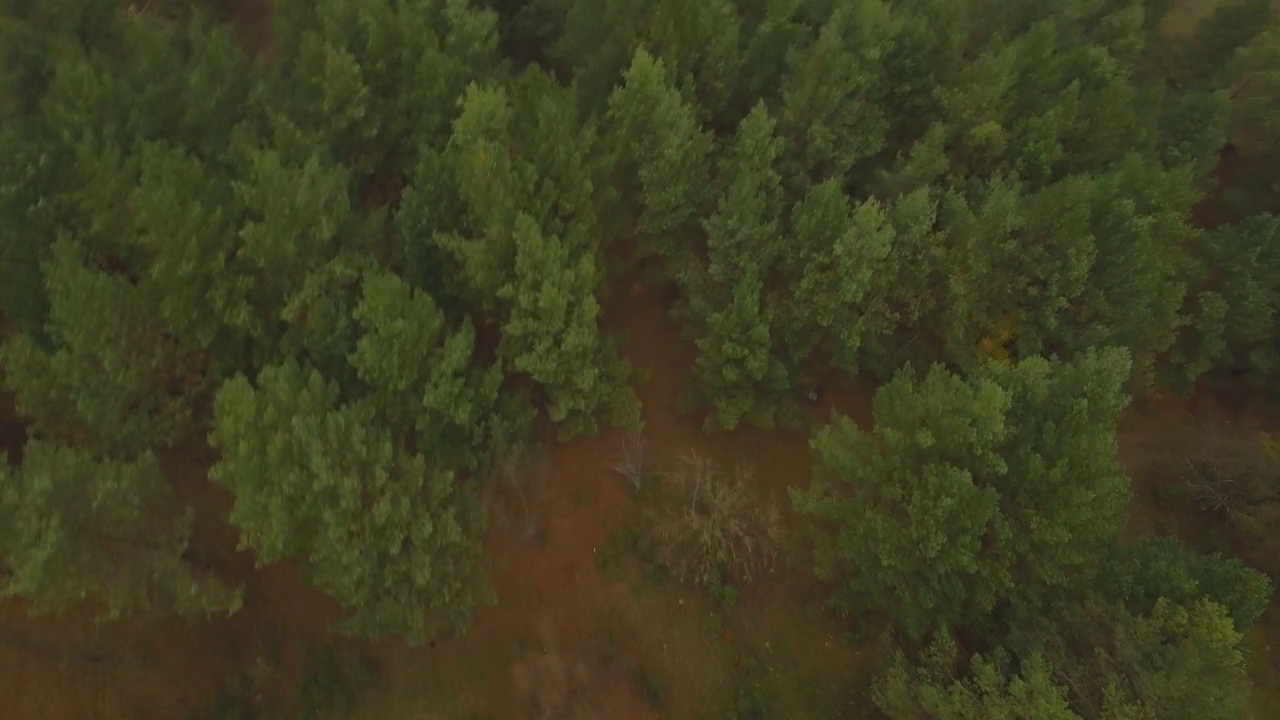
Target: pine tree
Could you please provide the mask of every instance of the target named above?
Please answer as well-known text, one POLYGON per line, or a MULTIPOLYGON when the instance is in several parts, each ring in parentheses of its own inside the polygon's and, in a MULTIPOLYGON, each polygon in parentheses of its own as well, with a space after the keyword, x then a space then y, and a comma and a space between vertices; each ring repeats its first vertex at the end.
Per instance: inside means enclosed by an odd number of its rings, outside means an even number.
POLYGON ((762 103, 757 105, 739 126, 733 142, 717 165, 723 188, 716 212, 703 222, 707 237, 706 265, 694 264, 682 271, 680 280, 688 301, 687 314, 692 321, 698 354, 693 371, 696 392, 713 408, 706 425, 715 429, 731 429, 745 418, 766 426, 773 423, 773 401, 767 395, 787 389, 786 371, 777 357, 771 335, 772 313, 764 304, 763 290, 773 264, 780 252, 782 181, 775 167, 784 145, 774 134, 775 124, 762 103))
POLYGON ((919 381, 905 371, 877 392, 874 402, 875 430, 869 434, 840 417, 813 439, 820 469, 810 489, 791 493, 798 511, 832 525, 819 570, 839 580, 833 603, 844 609, 883 617, 914 639, 943 628, 986 628, 996 607, 1037 616, 1078 594, 1099 571, 1098 557, 1113 543, 1124 521, 1127 481, 1116 459, 1114 424, 1127 401, 1122 389, 1130 368, 1123 349, 1085 354, 1071 364, 1029 358, 1013 366, 990 364, 966 381, 936 366, 919 381), (1034 582, 1019 570, 1036 567, 1034 582))
POLYGON ((156 617, 175 615, 193 619, 218 613, 232 613, 240 607, 240 596, 209 572, 184 560, 193 517, 191 510, 178 505, 155 457, 147 451, 128 461, 104 459, 82 449, 34 439, 25 446, 21 467, 11 467, 0 452, 0 560, 8 571, 0 581, 0 596, 26 598, 37 612, 61 611, 88 602, 105 620, 140 614, 156 617))
POLYGON ((846 176, 859 162, 882 150, 889 127, 883 108, 882 55, 897 29, 889 8, 879 0, 859 0, 838 6, 811 44, 794 49, 788 58, 788 74, 782 85, 782 106, 779 118, 779 133, 786 141, 785 177, 790 187, 804 188, 807 183, 846 176))
POLYGON ((663 256, 671 267, 677 267, 688 260, 690 237, 709 201, 710 159, 713 148, 712 136, 700 126, 695 109, 683 99, 673 85, 662 62, 640 47, 636 52, 622 84, 610 95, 608 116, 614 131, 614 141, 624 163, 633 168, 639 184, 637 195, 639 208, 637 230, 649 254, 663 256))
POLYGON ((211 443, 223 453, 210 474, 237 495, 230 521, 242 532, 242 545, 253 548, 260 563, 271 564, 302 553, 313 582, 350 611, 340 627, 359 636, 378 637, 401 633, 415 642, 443 628, 460 628, 488 593, 476 574, 480 518, 475 498, 465 491, 455 471, 438 463, 427 448, 411 453, 382 421, 375 403, 365 400, 339 404, 339 387, 290 359, 283 364, 264 368, 253 385, 242 374, 230 379, 218 392, 211 443), (430 623, 423 612, 433 610, 430 623))
POLYGON ((209 387, 205 375, 207 359, 200 349, 172 336, 146 296, 126 279, 90 266, 78 245, 64 239, 56 245, 45 275, 51 306, 47 329, 51 343, 47 345, 29 335, 19 335, 6 342, 2 352, 7 387, 14 393, 19 413, 31 419, 35 430, 45 437, 75 443, 102 453, 130 457, 149 448, 165 447, 181 440, 192 428, 191 408, 209 387))

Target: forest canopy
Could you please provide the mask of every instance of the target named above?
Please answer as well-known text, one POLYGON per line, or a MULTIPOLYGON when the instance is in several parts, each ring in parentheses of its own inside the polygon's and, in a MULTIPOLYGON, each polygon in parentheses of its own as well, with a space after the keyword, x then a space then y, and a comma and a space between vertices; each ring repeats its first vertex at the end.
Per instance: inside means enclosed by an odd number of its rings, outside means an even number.
POLYGON ((237 610, 240 590, 190 559, 191 510, 175 495, 161 458, 200 445, 217 451, 207 479, 233 494, 230 521, 260 565, 298 560, 312 584, 345 609, 344 632, 421 641, 465 628, 493 597, 483 560, 484 491, 502 460, 524 448, 641 424, 640 377, 603 321, 618 288, 639 280, 660 292, 694 357, 682 385, 684 405, 709 433, 749 426, 811 431, 815 477, 792 479, 791 499, 835 611, 900 638, 902 654, 872 695, 888 717, 1234 718, 1245 691, 1242 640, 1271 598, 1268 579, 1235 559, 1199 554, 1172 541, 1132 549, 1119 539, 1131 487, 1117 456, 1116 421, 1131 401, 1200 386, 1241 385, 1261 399, 1280 393, 1280 206, 1277 197, 1280 29, 1272 0, 1227 1, 1184 34, 1164 31, 1165 0, 364 0, 277 0, 264 44, 247 42, 223 1, 5 0, 0 4, 0 371, 29 435, 0 465, 0 593, 55 610, 86 601, 110 618, 133 612, 192 617, 237 610), (804 403, 819 385, 874 382, 873 427, 839 416, 813 424, 804 403))

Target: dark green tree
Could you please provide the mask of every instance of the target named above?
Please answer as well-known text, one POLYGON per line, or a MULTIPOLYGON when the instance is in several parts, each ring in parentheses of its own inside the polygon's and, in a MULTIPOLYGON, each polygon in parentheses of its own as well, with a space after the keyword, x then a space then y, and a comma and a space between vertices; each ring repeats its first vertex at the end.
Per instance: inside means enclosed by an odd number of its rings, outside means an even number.
POLYGON ((377 190, 412 168, 422 143, 444 143, 456 109, 454 104, 469 82, 494 78, 504 71, 498 49, 498 15, 465 0, 377 0, 356 5, 328 0, 317 3, 288 0, 273 9, 273 24, 277 38, 275 51, 281 59, 262 84, 258 104, 269 126, 295 125, 307 144, 325 147, 333 159, 345 165, 373 202, 390 201, 377 190))
POLYGON ((1070 364, 1031 358, 1012 366, 988 365, 967 381, 936 367, 920 381, 904 371, 877 393, 874 403, 875 431, 868 434, 841 417, 813 439, 820 469, 810 489, 791 493, 798 511, 830 524, 819 570, 839 580, 833 604, 849 611, 877 613, 914 638, 940 627, 986 625, 994 608, 1036 614, 1078 592, 1098 570, 1097 557, 1112 543, 1124 520, 1127 481, 1116 460, 1114 421, 1127 401, 1122 389, 1130 367, 1122 349, 1087 353, 1070 364))
POLYGON ((733 141, 718 164, 718 174, 723 184, 716 211, 704 221, 707 247, 705 263, 696 261, 681 270, 677 276, 688 300, 687 315, 698 351, 692 374, 694 395, 712 407, 707 422, 708 429, 732 429, 745 418, 762 425, 772 425, 774 396, 788 386, 786 370, 778 358, 771 335, 772 317, 762 295, 773 264, 781 251, 780 239, 782 194, 781 177, 775 167, 784 144, 774 133, 775 124, 761 103, 741 123, 733 141))
POLYGON ((144 450, 174 444, 193 429, 191 409, 210 388, 206 377, 207 357, 198 346, 174 337, 143 291, 123 277, 89 265, 79 245, 64 239, 55 246, 44 276, 51 305, 47 329, 51 344, 43 344, 35 337, 22 333, 8 340, 0 352, 7 387, 15 394, 18 412, 31 420, 40 436, 90 448, 99 453, 130 457, 144 450))
POLYGON ((882 58, 897 29, 889 7, 880 0, 856 0, 838 5, 811 43, 794 47, 788 57, 788 72, 782 83, 782 101, 779 119, 779 134, 784 140, 784 176, 790 185, 802 188, 809 182, 844 177, 860 161, 882 150, 889 127, 883 108, 882 58))
POLYGON ((945 636, 938 638, 914 667, 902 657, 874 686, 873 699, 893 720, 924 717, 952 720, 1003 718, 1026 720, 1139 720, 1149 718, 1230 720, 1242 716, 1248 689, 1244 660, 1238 648, 1242 639, 1224 608, 1204 599, 1185 606, 1160 598, 1148 612, 1134 614, 1117 605, 1093 602, 1073 611, 1061 625, 1026 639, 1024 648, 1012 653, 1001 647, 986 655, 974 655, 964 668, 955 642, 945 636))
POLYGON ((1030 634, 1026 639, 1049 659, 1059 683, 1068 690, 1072 706, 1083 718, 1104 720, 1137 718, 1233 720, 1243 716, 1249 690, 1244 657, 1241 652, 1243 639, 1226 608, 1202 598, 1184 606, 1160 597, 1148 612, 1134 612, 1118 605, 1097 601, 1086 602, 1055 621, 1056 627, 1030 634))
MULTIPOLYGON (((778 325, 791 370, 812 363, 814 352, 851 377, 862 369, 864 346, 874 333, 891 329, 892 310, 887 307, 887 287, 879 281, 890 264, 886 261, 891 252, 901 253, 903 261, 912 248, 897 246, 894 228, 882 203, 872 199, 853 207, 835 180, 814 185, 791 210, 791 244, 780 253, 782 273, 789 279, 785 293, 779 293, 778 325)), ((916 264, 916 272, 927 272, 926 268, 916 264)))
POLYGON ((488 469, 494 456, 523 440, 522 431, 528 413, 501 412, 499 398, 503 375, 499 365, 486 363, 476 351, 476 332, 470 319, 450 321, 429 294, 412 288, 396 276, 384 271, 367 271, 362 279, 360 300, 352 315, 361 332, 350 359, 361 381, 369 387, 371 400, 389 427, 401 435, 412 435, 420 448, 432 448, 434 458, 441 466, 474 473, 488 469))
POLYGON ((938 626, 966 619, 1008 593, 1012 580, 1006 568, 989 558, 983 547, 1011 541, 1000 525, 1000 494, 981 479, 1008 472, 997 450, 1008 432, 1004 421, 1011 402, 1007 392, 990 380, 963 381, 937 367, 919 381, 904 372, 877 392, 874 403, 875 433, 866 433, 841 416, 812 440, 820 471, 808 491, 792 491, 792 501, 801 513, 834 526, 834 536, 820 544, 819 576, 838 580, 833 604, 849 612, 889 614, 908 634, 919 638, 938 626))
POLYGON ((1280 354, 1276 346, 1276 331, 1280 310, 1280 245, 1280 219, 1270 215, 1256 215, 1204 234, 1199 244, 1197 271, 1200 275, 1195 312, 1182 340, 1176 360, 1183 364, 1187 379, 1194 379, 1200 372, 1215 370, 1244 373, 1246 382, 1259 390, 1273 394, 1280 388, 1275 382, 1275 370, 1280 367, 1280 354))
POLYGON ((673 267, 678 267, 688 261, 697 224, 714 196, 710 192, 712 137, 700 124, 694 107, 684 100, 674 86, 662 61, 640 48, 636 52, 620 86, 610 95, 608 115, 621 161, 639 182, 634 195, 638 213, 637 230, 646 254, 660 255, 673 267))
POLYGON ((600 310, 593 293, 598 282, 595 258, 590 255, 573 256, 567 243, 558 238, 544 236, 530 217, 522 214, 517 218, 514 234, 517 250, 514 282, 499 291, 511 304, 510 315, 503 327, 500 351, 516 371, 526 374, 544 388, 547 417, 559 427, 562 438, 596 431, 596 418, 602 409, 610 411, 612 420, 619 425, 634 419, 638 407, 626 387, 629 371, 599 333, 600 310))
POLYGON ((1150 535, 1119 551, 1103 577, 1103 590, 1134 612, 1149 614, 1161 598, 1189 608, 1198 600, 1208 600, 1226 609, 1239 633, 1246 634, 1266 608, 1272 596, 1271 582, 1267 576, 1243 564, 1240 560, 1215 554, 1203 555, 1188 548, 1175 538, 1150 535))
POLYGON ((107 620, 129 614, 194 618, 236 611, 240 606, 240 592, 230 589, 210 572, 184 560, 193 517, 191 510, 178 505, 154 455, 146 452, 129 461, 101 459, 88 451, 34 439, 26 445, 21 466, 13 467, 0 452, 0 561, 7 571, 0 579, 0 596, 26 598, 37 612, 62 611, 86 602, 107 620))
POLYGON ((459 294, 494 319, 501 334, 499 350, 509 370, 526 375, 539 386, 549 416, 564 436, 595 430, 596 417, 607 411, 616 419, 633 412, 634 400, 625 389, 628 371, 599 329, 600 308, 595 296, 601 285, 603 239, 601 211, 609 200, 601 174, 606 168, 592 152, 596 145, 594 124, 579 117, 571 90, 559 87, 542 71, 526 70, 510 92, 500 88, 469 88, 450 143, 450 158, 457 173, 467 232, 436 232, 435 241, 459 265, 459 294))
POLYGON ((211 443, 223 453, 210 475, 237 495, 230 521, 242 532, 242 544, 255 550, 259 563, 274 563, 302 553, 313 582, 350 611, 342 629, 368 638, 400 634, 416 641, 443 627, 461 628, 488 591, 476 573, 480 518, 477 498, 463 487, 461 476, 432 457, 432 448, 408 449, 382 419, 377 403, 365 398, 341 404, 339 387, 290 359, 262 370, 254 384, 240 374, 227 382, 218 393, 211 443), (434 611, 429 624, 425 611, 434 611))

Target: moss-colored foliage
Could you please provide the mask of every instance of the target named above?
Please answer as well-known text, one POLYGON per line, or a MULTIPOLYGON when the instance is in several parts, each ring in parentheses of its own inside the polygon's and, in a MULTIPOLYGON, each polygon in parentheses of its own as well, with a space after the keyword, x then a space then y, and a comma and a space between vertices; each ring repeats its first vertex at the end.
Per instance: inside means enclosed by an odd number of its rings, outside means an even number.
POLYGON ((731 429, 745 418, 766 426, 774 423, 770 397, 786 389, 785 369, 777 359, 771 334, 771 317, 763 294, 765 278, 781 249, 776 243, 780 231, 781 177, 774 167, 784 144, 775 136, 774 123, 763 106, 758 104, 739 126, 730 149, 721 162, 717 173, 722 182, 716 211, 702 224, 706 234, 706 260, 686 265, 677 275, 689 299, 687 313, 693 326, 698 354, 693 370, 693 390, 713 408, 707 420, 708 429, 731 429))
POLYGON ((440 141, 455 111, 453 104, 468 82, 497 74, 502 62, 497 50, 497 16, 461 0, 374 1, 354 5, 340 1, 308 2, 289 0, 276 6, 274 20, 280 62, 261 86, 260 106, 268 122, 295 124, 302 136, 324 147, 360 181, 376 180, 411 169, 419 141, 440 141))
POLYGON ((1241 648, 1242 639, 1226 609, 1204 598, 1182 605, 1160 597, 1149 612, 1137 612, 1097 601, 1085 603, 1062 618, 1058 629, 1035 634, 1034 638, 1057 671, 1062 685, 1070 690, 1072 705, 1083 718, 1130 719, 1153 717, 1187 720, 1199 718, 1227 720, 1241 717, 1249 690, 1241 648))
POLYGON ((787 141, 785 147, 787 181, 802 185, 811 179, 817 181, 846 175, 860 161, 879 152, 889 125, 880 104, 885 89, 880 65, 885 46, 891 42, 896 30, 894 19, 887 5, 879 0, 857 0, 839 4, 810 43, 794 46, 788 54, 787 73, 781 82, 782 101, 779 124, 780 133, 787 141))
POLYGON ((48 346, 28 334, 9 339, 0 355, 4 365, 6 386, 15 394, 18 411, 31 419, 38 433, 106 454, 119 453, 126 456, 179 441, 192 429, 191 405, 209 386, 204 376, 205 360, 201 349, 173 337, 142 290, 120 276, 89 265, 80 247, 65 239, 56 245, 45 272, 50 311, 46 332, 51 340, 48 346))
POLYGON ((497 364, 486 364, 477 357, 474 326, 468 318, 452 324, 428 294, 413 289, 391 273, 370 271, 363 278, 361 299, 353 314, 363 332, 350 359, 360 377, 371 389, 370 397, 390 427, 399 433, 414 433, 420 448, 432 447, 441 466, 477 473, 494 463, 494 455, 522 441, 528 414, 500 411, 499 397, 503 374, 497 364))
MULTIPOLYGON (((52 610, 91 600, 113 617, 141 610, 189 616, 234 609, 236 596, 183 557, 192 522, 158 459, 199 451, 203 434, 220 454, 212 476, 233 494, 232 522, 262 564, 298 560, 315 585, 347 609, 346 632, 417 640, 464 624, 489 593, 481 553, 487 479, 537 434, 549 442, 639 423, 636 378, 613 337, 629 295, 611 291, 641 276, 678 324, 694 358, 682 386, 709 431, 807 422, 800 400, 819 383, 881 382, 870 430, 839 416, 813 438, 817 472, 808 490, 792 490, 839 609, 917 642, 948 629, 956 641, 901 663, 876 697, 891 717, 1228 718, 1243 698, 1241 640, 1269 601, 1269 581, 1240 563, 1157 539, 1119 547, 1128 484, 1116 461, 1115 423, 1130 394, 1242 376, 1256 396, 1274 390, 1280 284, 1275 193, 1277 20, 1272 0, 1224 1, 1181 34, 1161 31, 1168 0, 278 0, 267 26, 248 34, 226 1, 0 0, 0 325, 4 382, 30 432, 22 462, 0 473, 0 567, 6 592, 52 610)), ((1263 520, 1261 459, 1234 458, 1235 477, 1196 465, 1199 497, 1263 520)), ((733 552, 717 551, 699 574, 725 601, 733 552)))
POLYGON ((340 403, 338 386, 291 360, 263 370, 252 385, 243 375, 230 379, 218 393, 211 443, 223 453, 210 475, 237 493, 231 519, 262 563, 272 563, 303 553, 313 581, 350 611, 343 629, 373 638, 398 633, 417 640, 438 629, 440 618, 460 628, 487 592, 476 574, 477 535, 480 521, 474 499, 463 491, 464 478, 437 460, 428 446, 410 450, 383 420, 375 402, 366 399, 340 403), (435 611, 436 623, 429 626, 425 610, 435 611))
POLYGON ((688 259, 690 234, 696 231, 697 218, 709 207, 710 158, 713 148, 713 137, 700 124, 694 107, 681 97, 671 80, 664 64, 642 47, 637 50, 619 85, 610 96, 608 116, 614 131, 619 159, 635 178, 633 202, 638 208, 637 232, 646 244, 645 251, 664 257, 673 268, 688 259))
POLYGON ((1182 606, 1162 597, 1146 612, 1133 613, 1115 605, 1092 603, 1073 613, 1060 628, 1046 631, 1012 653, 1002 647, 987 655, 975 655, 966 663, 958 662, 961 653, 952 638, 938 635, 915 666, 902 657, 876 684, 872 695, 878 707, 894 720, 925 716, 945 720, 975 718, 1016 718, 1028 720, 1137 720, 1145 718, 1206 718, 1226 720, 1242 717, 1247 684, 1243 657, 1238 649, 1241 638, 1224 608, 1204 599, 1182 606))
POLYGON ((130 461, 103 459, 81 449, 33 439, 25 445, 21 466, 12 467, 0 452, 0 554, 8 571, 0 580, 0 596, 27 598, 39 612, 60 611, 87 602, 105 619, 141 614, 161 617, 174 614, 192 618, 233 611, 240 607, 240 596, 207 571, 184 560, 193 517, 191 509, 178 506, 154 456, 147 452, 130 461))
POLYGON ((1129 368, 1125 351, 1113 350, 1088 354, 1069 364, 1034 359, 1011 366, 989 365, 968 381, 936 367, 920 380, 905 371, 878 392, 874 402, 875 430, 869 434, 842 417, 818 433, 813 442, 820 470, 811 488, 791 495, 799 511, 830 524, 819 571, 838 580, 833 604, 848 611, 882 615, 913 638, 953 624, 981 625, 996 606, 1009 606, 1016 612, 1039 612, 1097 572, 1097 554, 1112 542, 1124 519, 1126 480, 1115 457, 1114 423, 1128 399, 1121 389, 1129 368), (1020 568, 1037 567, 1034 581, 1021 575, 1020 568))
POLYGON ((1194 309, 1193 321, 1184 334, 1181 360, 1187 367, 1186 373, 1192 379, 1203 370, 1220 369, 1244 373, 1248 382, 1256 388, 1273 394, 1280 389, 1275 383, 1275 372, 1280 364, 1274 337, 1280 306, 1280 243, 1280 220, 1271 215, 1256 215, 1204 234, 1199 244, 1203 280, 1197 295, 1199 307, 1194 309))
POLYGON ((596 298, 602 267, 598 255, 603 246, 600 211, 609 198, 603 191, 602 163, 591 155, 596 135, 593 121, 584 123, 573 105, 573 93, 559 87, 542 71, 523 72, 511 93, 501 88, 468 87, 448 148, 465 211, 464 232, 436 232, 435 243, 456 261, 461 277, 456 290, 480 310, 496 317, 501 335, 499 351, 509 370, 526 375, 539 386, 549 417, 563 437, 595 430, 598 417, 607 412, 614 420, 625 417, 635 401, 625 387, 629 372, 599 328, 600 309, 596 298))
POLYGON ((1066 693, 1043 655, 1033 655, 1016 664, 1003 650, 986 657, 976 654, 966 662, 959 662, 961 651, 952 637, 940 633, 928 647, 920 664, 913 666, 900 655, 890 670, 877 680, 872 696, 876 706, 892 720, 913 720, 924 716, 941 720, 965 720, 972 718, 1035 720, 1080 720, 1080 716, 1073 712, 1066 693))
POLYGON ((1245 634, 1262 613, 1272 597, 1271 581, 1267 576, 1245 565, 1237 559, 1196 553, 1174 538, 1150 536, 1119 552, 1105 574, 1105 587, 1134 612, 1149 613, 1161 598, 1189 607, 1197 600, 1206 599, 1226 609, 1239 632, 1245 634))

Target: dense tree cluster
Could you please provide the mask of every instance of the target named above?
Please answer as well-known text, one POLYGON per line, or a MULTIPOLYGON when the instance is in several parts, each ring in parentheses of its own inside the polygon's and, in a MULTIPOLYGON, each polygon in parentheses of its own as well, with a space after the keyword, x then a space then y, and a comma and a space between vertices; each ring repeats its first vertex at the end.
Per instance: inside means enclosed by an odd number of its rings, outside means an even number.
POLYGON ((1280 227, 1275 204, 1280 33, 1271 0, 1226 1, 1186 35, 1164 33, 1165 0, 391 0, 276 1, 267 47, 246 47, 221 2, 150 2, 141 10, 121 0, 2 0, 0 14, 0 307, 7 324, 0 369, 31 434, 24 450, 0 464, 0 579, 4 591, 52 608, 92 600, 108 614, 233 612, 239 594, 186 558, 191 519, 164 474, 165 455, 206 440, 219 454, 209 477, 235 495, 231 521, 262 564, 301 558, 314 584, 349 610, 343 628, 360 635, 421 637, 465 623, 492 596, 480 567, 481 487, 498 459, 524 446, 639 422, 636 374, 601 327, 607 287, 634 272, 670 291, 672 314, 696 351, 684 396, 709 431, 790 423, 812 382, 865 376, 880 382, 872 430, 838 417, 813 438, 817 476, 791 498, 814 529, 836 608, 900 633, 911 650, 879 683, 875 701, 890 717, 1232 718, 1243 694, 1241 639, 1270 597, 1266 578, 1226 558, 1196 555, 1170 540, 1120 546, 1129 483, 1116 458, 1115 422, 1134 394, 1242 375, 1262 394, 1280 392, 1280 227), (1195 214, 1210 191, 1223 198, 1212 221, 1195 214), (1215 173, 1222 156, 1240 165, 1230 178, 1215 173))

